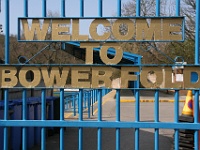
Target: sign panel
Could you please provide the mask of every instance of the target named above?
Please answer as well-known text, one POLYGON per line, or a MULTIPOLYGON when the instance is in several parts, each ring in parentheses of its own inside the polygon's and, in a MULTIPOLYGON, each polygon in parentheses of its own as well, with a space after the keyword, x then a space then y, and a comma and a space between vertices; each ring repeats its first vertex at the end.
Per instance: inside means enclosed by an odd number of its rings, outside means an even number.
POLYGON ((143 42, 147 41, 151 42, 176 41, 184 41, 184 17, 148 17, 121 17, 119 18, 115 17, 112 18, 51 18, 19 18, 18 21, 19 28, 18 35, 18 41, 32 41, 65 41, 94 42, 99 42, 103 41, 110 42, 115 42, 119 41, 124 42, 143 42), (84 26, 84 30, 88 30, 88 34, 80 34, 80 26, 84 26), (91 22, 87 25, 83 24, 83 20, 87 20, 91 22), (99 26, 102 26, 102 30, 100 34, 98 31, 99 26))
MULTIPOLYGON (((65 88, 69 87, 74 88, 99 88, 102 86, 108 88, 112 88, 112 77, 113 73, 112 68, 111 70, 112 65, 78 65, 74 65, 50 66, 45 65, 37 66, 32 66, 28 65, 24 66, 13 66, 5 65, 0 67, 0 88, 12 88, 16 87, 29 88, 43 87, 52 88, 65 88)), ((178 88, 182 89, 187 88, 200 88, 200 81, 196 79, 196 83, 191 81, 192 75, 195 71, 199 79, 200 71, 199 66, 184 67, 183 76, 183 82, 172 82, 172 73, 173 69, 169 66, 151 66, 153 67, 145 66, 142 67, 138 66, 117 66, 120 70, 120 77, 119 88, 128 88, 129 82, 140 81, 141 85, 145 88, 178 88), (154 74, 155 77, 153 82, 150 81, 148 77, 150 74, 154 74)))

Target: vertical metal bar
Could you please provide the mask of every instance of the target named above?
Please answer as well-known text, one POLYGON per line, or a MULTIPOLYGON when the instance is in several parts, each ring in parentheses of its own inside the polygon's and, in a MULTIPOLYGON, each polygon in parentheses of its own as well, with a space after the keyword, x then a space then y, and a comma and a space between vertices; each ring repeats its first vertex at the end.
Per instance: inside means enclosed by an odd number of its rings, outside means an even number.
POLYGON ((72 98, 73 102, 73 104, 74 106, 73 105, 74 116, 76 116, 76 104, 77 94, 74 94, 72 98))
MULTIPOLYGON (((25 120, 27 120, 27 90, 24 89, 23 92, 23 97, 22 101, 23 99, 22 106, 22 118, 23 122, 25 120)), ((22 150, 26 150, 27 148, 27 127, 22 127, 22 150)))
MULTIPOLYGON (((42 106, 41 104, 42 109, 41 116, 41 120, 46 120, 46 90, 44 89, 43 88, 41 92, 42 102, 42 106)), ((41 149, 45 149, 44 150, 46 149, 46 128, 42 127, 41 130, 41 149)), ((42 0, 42 17, 46 17, 46 0, 42 0)))
POLYGON ((103 15, 102 10, 102 0, 98 0, 98 7, 99 5, 98 9, 98 13, 99 17, 102 17, 102 13, 103 15))
POLYGON ((175 90, 175 101, 174 109, 175 111, 174 120, 177 124, 179 121, 179 90, 175 90))
POLYGON ((84 0, 80 0, 80 17, 84 17, 84 0))
POLYGON ((160 0, 156 0, 156 16, 160 16, 160 0))
POLYGON ((5 0, 5 64, 9 64, 9 60, 10 62, 9 57, 9 40, 10 42, 9 37, 10 32, 9 31, 10 24, 9 17, 10 19, 9 6, 9 0, 5 0))
MULTIPOLYGON (((22 92, 23 96, 22 111, 22 118, 23 122, 25 120, 27 120, 27 90, 25 89, 23 89, 23 94, 22 92)), ((27 127, 22 127, 22 149, 25 150, 27 149, 27 127)), ((28 17, 28 0, 24 0, 24 17, 28 17)))
POLYGON ((86 93, 87 92, 83 91, 83 110, 86 106, 86 101, 85 103, 86 99, 86 93))
MULTIPOLYGON (((195 90, 194 93, 195 91, 194 96, 194 123, 199 123, 199 90, 195 90)), ((194 135, 194 144, 195 150, 199 150, 199 130, 195 130, 194 135)))
POLYGON ((137 17, 140 16, 140 0, 136 0, 136 15, 137 17))
MULTIPOLYGON (((80 122, 83 121, 83 108, 82 104, 83 100, 83 89, 80 89, 79 92, 79 98, 78 103, 79 107, 78 105, 79 113, 79 120, 80 122)), ((83 128, 80 127, 79 130, 79 150, 82 150, 83 144, 83 128)))
POLYGON ((92 93, 92 115, 94 115, 94 109, 95 97, 95 90, 93 88, 92 93))
MULTIPOLYGON (((63 121, 64 119, 64 89, 60 89, 60 121, 63 121)), ((64 129, 62 126, 60 129, 60 150, 63 150, 64 148, 64 129)))
POLYGON ((65 17, 65 0, 61 0, 61 17, 65 17))
POLYGON ((176 0, 176 16, 180 16, 180 0, 176 0))
MULTIPOLYGON (((46 120, 46 90, 44 89, 42 89, 41 98, 42 96, 42 103, 41 107, 42 105, 41 119, 41 120, 45 121, 43 120, 46 120)), ((44 150, 46 149, 46 142, 45 144, 46 136, 46 129, 43 127, 42 126, 41 133, 41 149, 45 149, 44 150)))
POLYGON ((154 112, 155 122, 159 122, 159 90, 155 90, 155 111, 154 112))
POLYGON ((97 90, 98 94, 97 92, 98 96, 97 94, 98 98, 97 96, 98 100, 98 121, 102 121, 102 89, 99 89, 97 90))
MULTIPOLYGON (((179 90, 175 90, 175 102, 174 109, 175 111, 174 114, 175 112, 174 117, 174 122, 177 123, 179 122, 179 90)), ((175 129, 174 140, 174 144, 175 142, 174 146, 176 150, 180 149, 179 148, 179 130, 177 129, 175 129)))
MULTIPOLYGON (((9 64, 9 28, 10 24, 9 19, 10 18, 9 11, 9 0, 5 0, 5 64, 9 64)), ((7 89, 5 89, 4 94, 4 120, 7 120, 8 118, 8 110, 9 90, 7 89)), ((7 150, 8 148, 8 127, 4 127, 4 150, 7 150)))
POLYGON ((120 121, 120 89, 116 89, 116 121, 120 121))
POLYGON ((90 118, 90 112, 91 100, 91 91, 88 91, 87 96, 88 94, 88 100, 87 98, 88 106, 88 118, 90 118))
MULTIPOLYGON (((65 17, 65 0, 61 0, 61 17, 65 17)), ((61 48, 63 51, 66 47, 65 48, 65 43, 63 42, 61 42, 61 48)))
POLYGON ((95 98, 96 96, 95 101, 96 103, 98 100, 97 96, 98 98, 98 91, 99 90, 95 89, 95 98))
POLYGON ((28 0, 24 0, 24 17, 28 17, 28 0))
POLYGON ((117 16, 120 17, 121 15, 121 0, 118 0, 117 3, 117 16))
MULTIPOLYGON (((98 106, 98 121, 101 122, 102 120, 102 89, 98 89, 97 92, 98 106)), ((102 148, 102 129, 100 128, 98 128, 98 145, 97 143, 98 148, 96 149, 101 150, 102 148)))
POLYGON ((200 36, 199 31, 200 33, 200 25, 199 27, 200 21, 200 12, 199 14, 200 10, 200 0, 196 0, 196 15, 195 28, 195 32, 196 30, 195 35, 195 63, 197 66, 200 62, 199 63, 200 59, 199 53, 200 49, 199 42, 200 36))
MULTIPOLYGON (((7 88, 4 92, 4 120, 8 120, 8 103, 9 97, 8 99, 9 93, 7 92, 9 92, 7 88)), ((4 150, 7 150, 8 148, 8 127, 4 127, 4 150)))
MULTIPOLYGON (((120 122, 120 89, 117 89, 116 92, 116 122, 120 122)), ((116 128, 116 150, 120 150, 120 128, 116 128)))
POLYGON ((46 0, 42 0, 42 16, 45 17, 46 17, 46 0))
MULTIPOLYGON (((155 94, 154 98, 155 96, 154 111, 154 118, 156 123, 160 122, 159 121, 159 90, 155 90, 155 94)), ((154 139, 155 150, 158 150, 159 148, 159 129, 157 128, 155 128, 154 139)))
MULTIPOLYGON (((135 107, 135 122, 139 122, 140 120, 140 103, 139 90, 137 90, 139 89, 135 90, 135 100, 136 98, 135 107)), ((139 150, 139 128, 135 128, 135 149, 138 150, 139 150)))

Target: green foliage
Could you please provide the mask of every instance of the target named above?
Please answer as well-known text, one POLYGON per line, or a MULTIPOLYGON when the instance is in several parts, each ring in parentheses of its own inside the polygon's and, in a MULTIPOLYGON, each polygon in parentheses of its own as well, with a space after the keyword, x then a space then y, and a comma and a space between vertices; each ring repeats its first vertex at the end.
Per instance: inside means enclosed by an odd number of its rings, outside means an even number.
POLYGON ((166 46, 165 50, 168 56, 172 58, 175 58, 177 56, 182 56, 185 62, 187 62, 189 64, 194 64, 194 58, 195 48, 195 44, 193 40, 186 40, 186 41, 182 43, 174 42, 171 43, 166 46))

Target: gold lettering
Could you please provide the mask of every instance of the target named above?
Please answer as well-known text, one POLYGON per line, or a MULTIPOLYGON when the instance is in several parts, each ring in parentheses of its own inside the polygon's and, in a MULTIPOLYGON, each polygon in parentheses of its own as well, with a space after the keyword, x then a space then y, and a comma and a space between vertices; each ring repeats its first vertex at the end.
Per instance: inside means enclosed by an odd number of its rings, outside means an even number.
POLYGON ((138 79, 136 73, 137 72, 139 72, 139 67, 123 67, 125 66, 121 67, 121 88, 128 88, 128 85, 129 81, 137 81, 138 79))
POLYGON ((58 67, 52 67, 52 70, 51 68, 50 73, 47 69, 47 67, 41 67, 41 70, 44 81, 46 87, 55 87, 53 86, 59 87, 63 87, 61 88, 65 87, 67 79, 69 72, 69 67, 64 67, 63 66, 62 71, 60 75, 60 71, 58 67), (55 80, 55 84, 54 82, 55 80))
POLYGON ((172 79, 172 67, 167 67, 163 68, 165 69, 165 86, 163 87, 168 88, 183 88, 183 83, 181 82, 174 82, 173 84, 172 79))
POLYGON ((115 21, 112 27, 112 32, 113 34, 117 41, 118 40, 131 40, 134 36, 135 31, 135 27, 133 21, 125 19, 119 19, 115 21), (124 25, 127 30, 126 32, 121 32, 121 25, 124 25))
POLYGON ((25 67, 21 68, 21 69, 19 73, 19 80, 22 86, 26 87, 30 87, 32 88, 38 86, 39 82, 40 84, 41 78, 41 74, 39 68, 35 67, 30 67, 32 68, 28 67, 25 67), (34 76, 34 79, 32 81, 28 81, 26 77, 26 76, 28 72, 29 71, 33 72, 34 76))
POLYGON ((163 19, 163 40, 182 40, 182 34, 180 34, 181 30, 182 23, 182 19, 170 19, 167 18, 163 19))
POLYGON ((184 77, 184 88, 192 88, 190 87, 195 88, 199 88, 200 86, 199 78, 200 74, 200 70, 199 67, 184 67, 183 75, 184 77), (197 73, 198 77, 198 78, 197 82, 191 82, 192 76, 191 78, 191 74, 192 72, 197 73))
POLYGON ((97 43, 80 43, 80 47, 82 48, 86 48, 85 63, 88 64, 93 64, 93 49, 98 47, 101 46, 97 43))
POLYGON ((136 40, 160 40, 161 38, 161 20, 159 19, 151 19, 151 23, 149 23, 149 26, 146 19, 137 19, 136 22, 136 40))
POLYGON ((29 20, 25 19, 20 20, 22 21, 22 23, 24 34, 26 40, 33 40, 34 38, 35 33, 37 36, 37 40, 45 40, 45 39, 48 29, 50 21, 50 19, 44 19, 44 22, 42 23, 42 27, 39 26, 41 25, 39 20, 35 19, 32 19, 32 24, 30 28, 28 22, 28 21, 29 20))
POLYGON ((66 18, 62 18, 58 19, 58 18, 43 19, 45 21, 41 21, 42 19, 32 19, 32 23, 27 19, 21 19, 24 35, 26 40, 37 40, 68 41, 103 41, 112 40, 111 38, 122 41, 143 41, 141 40, 150 41, 178 41, 183 40, 183 21, 184 21, 182 17, 178 18, 137 18, 133 19, 127 18, 118 18, 112 23, 110 20, 105 18, 101 19, 94 19, 88 27, 90 35, 80 34, 80 26, 82 26, 80 20, 82 19, 74 18, 70 19, 66 18), (51 39, 45 37, 48 33, 50 25, 51 27, 51 39), (102 33, 99 29, 100 25, 104 26, 103 27, 102 33), (127 30, 122 31, 122 27, 127 30), (107 31, 106 28, 110 28, 107 31))
POLYGON ((98 25, 102 24, 104 27, 110 27, 110 22, 108 20, 104 19, 96 19, 94 20, 93 20, 90 26, 89 30, 90 36, 91 34, 92 39, 98 41, 98 40, 101 41, 107 40, 110 36, 110 32, 104 32, 103 35, 99 35, 97 32, 97 29, 98 25))
POLYGON ((106 64, 118 64, 121 60, 123 56, 123 51, 120 45, 118 44, 120 43, 105 43, 101 48, 100 53, 100 57, 103 63, 104 62, 106 64), (115 50, 115 55, 112 59, 108 58, 108 53, 107 53, 109 48, 114 48, 115 50))
POLYGON ((97 88, 101 86, 101 85, 107 87, 107 88, 111 88, 111 82, 112 70, 108 67, 92 67, 92 88, 97 88))
POLYGON ((71 83, 73 88, 90 88, 90 84, 91 84, 89 80, 90 78, 90 67, 74 67, 71 69, 71 73, 72 81, 71 83))
POLYGON ((160 67, 142 67, 142 70, 140 76, 140 80, 142 85, 146 88, 160 88, 160 84, 161 85, 163 81, 163 77, 162 68, 160 67))
POLYGON ((7 66, 3 66, 5 67, 0 67, 1 77, 0 79, 1 83, 1 87, 4 88, 9 88, 7 87, 11 88, 17 85, 18 81, 18 80, 16 76, 17 70, 15 67, 7 66))
POLYGON ((55 19, 53 20, 52 18, 52 40, 61 41, 66 41, 64 40, 69 41, 71 37, 70 33, 69 35, 70 30, 69 27, 65 26, 68 25, 70 25, 70 19, 65 19, 63 20, 59 19, 55 19))

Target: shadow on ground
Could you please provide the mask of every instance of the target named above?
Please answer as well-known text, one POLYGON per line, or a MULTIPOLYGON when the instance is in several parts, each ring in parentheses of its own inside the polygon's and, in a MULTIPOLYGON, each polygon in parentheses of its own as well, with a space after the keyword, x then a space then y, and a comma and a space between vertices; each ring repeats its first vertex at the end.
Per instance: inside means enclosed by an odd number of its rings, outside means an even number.
MULTIPOLYGON (((169 97, 174 96, 174 90, 165 90, 159 89, 159 93, 161 97, 162 96, 169 97)), ((124 96, 128 97, 129 96, 133 96, 134 91, 129 89, 121 89, 120 96, 124 96)), ((140 90, 140 95, 143 96, 154 96, 155 90, 140 90)), ((188 91, 189 90, 180 90, 179 93, 180 96, 186 96, 188 91)))
MULTIPOLYGON (((97 143, 98 132, 96 128, 83 128, 83 146, 82 150, 94 150, 98 149, 97 143)), ((135 141, 134 136, 135 130, 133 129, 120 129, 120 149, 123 150, 133 150, 135 145, 134 142, 135 141)), ((64 138, 64 144, 65 150, 78 150, 78 137, 78 128, 66 128, 64 138)), ((115 150, 116 146, 115 129, 109 128, 110 129, 106 128, 102 130, 102 150, 115 150)), ((140 130, 140 138, 139 142, 140 150, 153 150, 154 148, 154 133, 142 130, 140 130)), ((59 139, 59 134, 55 134, 57 135, 52 136, 47 139, 46 149, 49 150, 60 150, 59 145, 60 144, 59 139)), ((162 150, 167 150, 171 149, 173 139, 166 136, 160 135, 159 138, 159 149, 162 150)), ((40 146, 36 146, 31 150, 40 150, 40 146)))

